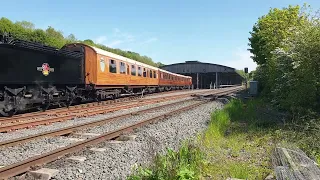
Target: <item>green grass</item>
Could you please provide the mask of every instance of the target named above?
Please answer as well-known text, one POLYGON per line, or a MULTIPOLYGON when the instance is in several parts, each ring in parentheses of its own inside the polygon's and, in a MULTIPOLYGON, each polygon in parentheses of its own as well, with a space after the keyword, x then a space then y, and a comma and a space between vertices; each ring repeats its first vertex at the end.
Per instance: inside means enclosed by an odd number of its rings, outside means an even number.
POLYGON ((198 168, 203 164, 204 157, 203 154, 199 148, 189 143, 184 143, 177 153, 168 148, 167 154, 163 156, 158 155, 155 159, 154 163, 151 167, 147 168, 138 167, 135 174, 131 175, 128 179, 132 180, 145 179, 163 180, 174 179, 184 180, 191 179, 198 179, 201 174, 201 169, 198 168))
POLYGON ((271 136, 268 129, 264 129, 264 125, 261 124, 262 121, 257 121, 257 115, 255 109, 260 103, 259 101, 251 101, 245 104, 238 100, 234 100, 227 104, 223 110, 213 112, 211 122, 201 141, 201 146, 205 148, 203 150, 206 154, 206 159, 210 162, 204 166, 205 170, 204 175, 214 179, 225 179, 229 177, 243 179, 262 179, 272 172, 272 168, 270 162, 270 154, 273 144, 271 136))
POLYGON ((264 104, 261 100, 257 99, 244 102, 240 100, 233 100, 221 110, 214 111, 211 115, 211 121, 206 131, 192 141, 185 142, 177 153, 169 149, 166 155, 156 157, 153 165, 146 168, 139 167, 128 179, 134 180, 139 179, 161 179, 165 180, 176 179, 182 180, 191 179, 203 179, 206 177, 210 179, 226 179, 229 177, 243 179, 263 179, 269 174, 273 172, 273 168, 271 165, 271 153, 277 143, 294 143, 307 152, 308 155, 312 155, 320 160, 319 146, 313 140, 320 137, 319 135, 315 134, 310 137, 303 131, 297 131, 281 125, 281 122, 275 112, 264 104))

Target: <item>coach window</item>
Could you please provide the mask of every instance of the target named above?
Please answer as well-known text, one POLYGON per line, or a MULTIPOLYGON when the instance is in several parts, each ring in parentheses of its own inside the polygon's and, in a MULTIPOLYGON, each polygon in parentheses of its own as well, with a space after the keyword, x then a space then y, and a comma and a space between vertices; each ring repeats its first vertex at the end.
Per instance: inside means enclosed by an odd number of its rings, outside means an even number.
POLYGON ((128 76, 130 73, 130 68, 129 70, 130 67, 128 63, 127 65, 127 72, 128 76))
POLYGON ((150 70, 150 75, 149 73, 151 79, 153 77, 152 74, 152 70, 150 70))
POLYGON ((132 65, 131 68, 131 75, 136 76, 136 70, 135 65, 132 65))
POLYGON ((120 63, 120 74, 125 74, 126 72, 126 68, 125 63, 121 62, 120 63))
POLYGON ((138 66, 138 76, 142 76, 142 70, 140 66, 138 66))
POLYGON ((147 73, 146 68, 143 68, 143 77, 147 77, 147 73))
POLYGON ((117 71, 116 64, 115 60, 110 60, 109 67, 109 72, 112 73, 116 73, 117 71))
POLYGON ((158 78, 157 77, 156 71, 153 71, 154 77, 154 78, 158 78))

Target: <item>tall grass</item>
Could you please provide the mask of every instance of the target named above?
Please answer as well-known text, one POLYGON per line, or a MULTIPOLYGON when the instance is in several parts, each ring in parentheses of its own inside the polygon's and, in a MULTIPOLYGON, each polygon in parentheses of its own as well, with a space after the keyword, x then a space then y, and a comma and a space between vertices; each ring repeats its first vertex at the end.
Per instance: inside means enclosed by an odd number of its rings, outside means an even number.
POLYGON ((204 161, 204 157, 202 151, 201 153, 200 148, 195 146, 190 143, 184 143, 180 149, 176 152, 170 149, 167 150, 167 154, 162 156, 158 154, 155 159, 154 163, 151 167, 147 168, 140 168, 142 167, 137 168, 135 173, 128 178, 130 180, 146 179, 151 180, 165 180, 176 179, 180 180, 197 179, 201 176, 201 167, 204 161))
POLYGON ((128 179, 132 180, 143 179, 149 180, 162 179, 168 180, 173 179, 185 180, 190 179, 201 179, 204 177, 211 179, 225 179, 229 177, 247 179, 261 179, 271 172, 269 165, 269 159, 268 155, 270 147, 266 146, 270 138, 263 133, 254 134, 256 133, 250 129, 256 129, 260 122, 256 120, 256 111, 259 101, 249 101, 246 104, 239 100, 233 100, 221 110, 214 111, 211 115, 211 120, 206 131, 200 135, 193 142, 185 142, 177 153, 169 149, 166 155, 156 157, 153 165, 148 168, 139 168, 128 179))

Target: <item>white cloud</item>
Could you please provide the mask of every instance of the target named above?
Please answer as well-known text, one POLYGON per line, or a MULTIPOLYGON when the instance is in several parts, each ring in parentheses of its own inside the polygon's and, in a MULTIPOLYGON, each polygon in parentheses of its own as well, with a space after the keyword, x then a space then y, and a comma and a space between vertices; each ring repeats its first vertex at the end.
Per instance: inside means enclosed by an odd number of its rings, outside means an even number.
POLYGON ((135 40, 135 37, 134 36, 130 34, 125 32, 121 32, 118 28, 114 28, 113 32, 114 30, 113 36, 119 38, 119 39, 123 39, 123 41, 126 41, 131 42, 135 40))
POLYGON ((101 44, 102 43, 106 41, 107 39, 107 37, 105 36, 101 36, 95 39, 95 43, 101 44))
POLYGON ((256 69, 257 65, 257 64, 249 57, 253 55, 246 49, 248 48, 240 47, 238 48, 232 52, 232 60, 228 60, 223 63, 224 65, 232 67, 237 69, 242 70, 246 67, 248 67, 249 72, 256 69))
POLYGON ((107 44, 108 47, 112 47, 113 48, 118 45, 124 42, 121 40, 115 40, 107 44))
POLYGON ((115 34, 120 33, 120 30, 118 28, 114 28, 114 32, 115 34))
POLYGON ((159 40, 157 38, 153 37, 154 38, 150 38, 142 42, 141 44, 145 44, 153 42, 159 40))
MULTIPOLYGON (((126 32, 122 32, 120 29, 116 28, 114 28, 113 31, 109 37, 109 34, 107 39, 107 36, 100 36, 95 39, 95 42, 101 44, 103 44, 109 47, 114 48, 121 48, 123 44, 124 45, 134 46, 138 46, 150 43, 158 40, 158 38, 154 37, 144 40, 145 41, 141 40, 137 41, 135 36, 131 34, 126 32), (108 38, 108 42, 107 40, 108 38)), ((131 48, 130 51, 132 51, 131 48)))

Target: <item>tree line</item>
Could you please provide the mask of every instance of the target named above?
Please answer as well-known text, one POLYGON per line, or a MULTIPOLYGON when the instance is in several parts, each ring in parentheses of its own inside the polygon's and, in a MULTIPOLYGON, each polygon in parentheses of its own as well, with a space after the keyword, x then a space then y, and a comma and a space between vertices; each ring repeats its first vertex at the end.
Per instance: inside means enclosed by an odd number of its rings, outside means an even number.
POLYGON ((116 49, 108 47, 104 45, 95 43, 95 42, 89 39, 83 40, 78 40, 75 35, 71 34, 65 37, 64 38, 63 32, 57 30, 50 26, 46 30, 35 28, 35 25, 31 22, 25 21, 21 21, 13 22, 3 16, 0 20, 0 34, 6 33, 10 33, 13 38, 17 38, 23 40, 41 43, 50 46, 54 47, 59 48, 63 47, 66 43, 80 42, 85 44, 94 46, 107 51, 129 58, 155 67, 160 67, 164 65, 160 62, 155 63, 151 58, 147 56, 143 56, 135 52, 128 51, 124 51, 120 49, 116 49))
POLYGON ((306 114, 315 114, 319 115, 320 109, 320 23, 318 15, 311 10, 311 7, 304 4, 302 7, 289 5, 291 6, 281 9, 275 8, 271 8, 268 14, 258 18, 258 20, 254 25, 250 33, 249 44, 250 48, 249 51, 253 54, 252 59, 259 65, 253 75, 254 80, 259 81, 259 90, 262 96, 269 100, 275 106, 282 110, 289 111, 294 116, 300 116, 306 114))

